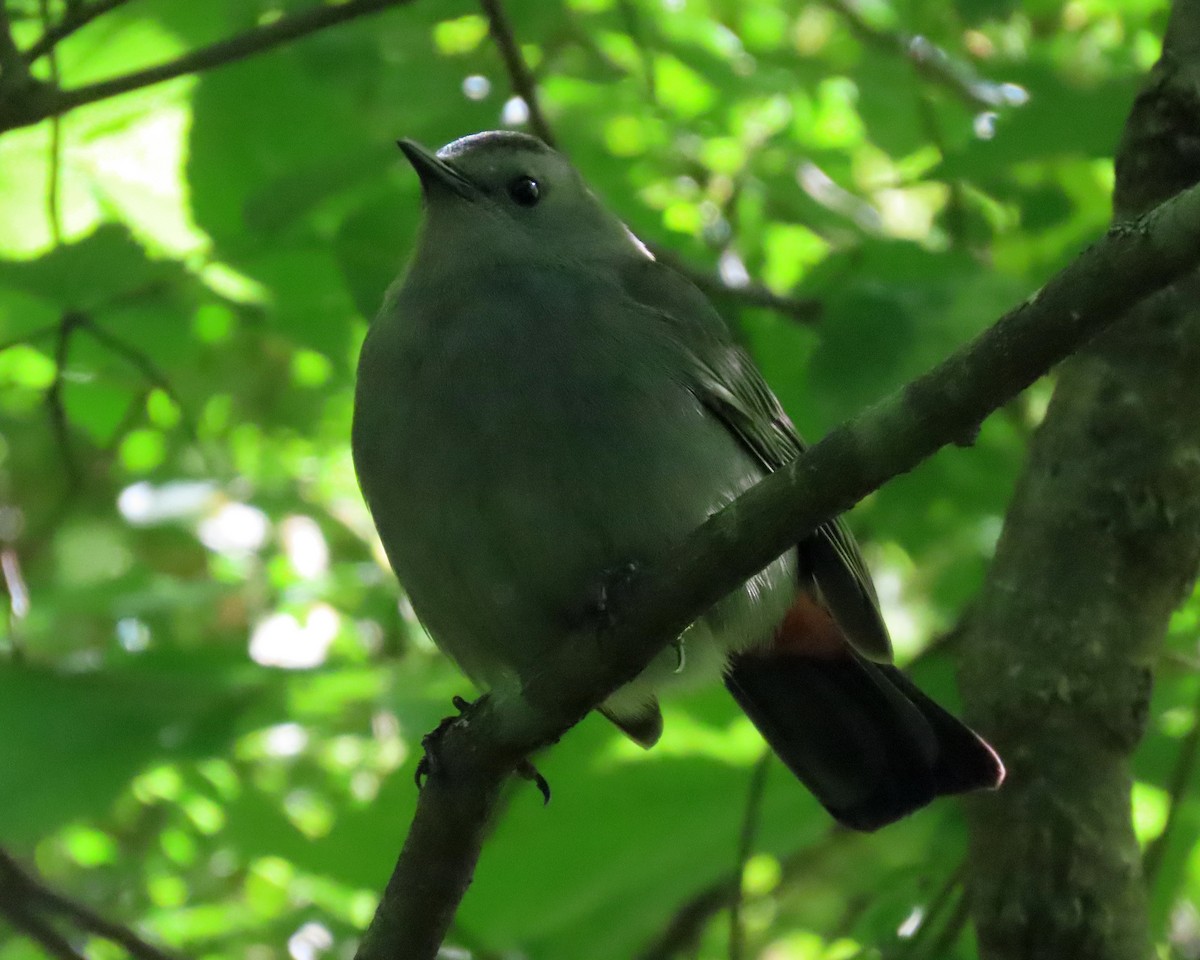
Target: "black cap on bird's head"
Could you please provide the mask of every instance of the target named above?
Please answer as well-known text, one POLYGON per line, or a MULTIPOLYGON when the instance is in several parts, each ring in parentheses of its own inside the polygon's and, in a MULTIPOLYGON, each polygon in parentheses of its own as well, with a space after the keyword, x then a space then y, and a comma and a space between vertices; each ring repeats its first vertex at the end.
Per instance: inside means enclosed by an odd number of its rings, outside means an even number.
POLYGON ((462 137, 434 152, 407 138, 397 142, 420 179, 426 204, 427 238, 433 228, 440 244, 454 236, 453 246, 463 256, 494 255, 501 250, 535 243, 545 255, 591 258, 616 251, 628 254, 632 239, 625 226, 600 203, 565 157, 534 136, 513 131, 489 131, 462 137))
POLYGON ((514 131, 488 131, 463 137, 444 146, 434 153, 412 139, 402 139, 396 142, 417 173, 427 198, 433 190, 447 189, 466 200, 479 194, 494 193, 496 176, 509 175, 509 191, 521 206, 534 206, 540 198, 540 184, 535 175, 549 167, 571 169, 564 158, 538 138, 514 131), (532 190, 525 181, 534 183, 532 190))
POLYGON ((421 182, 423 190, 427 196, 431 190, 446 188, 465 198, 469 197, 473 189, 469 181, 445 161, 416 142, 409 139, 400 139, 397 144, 415 170, 421 182))

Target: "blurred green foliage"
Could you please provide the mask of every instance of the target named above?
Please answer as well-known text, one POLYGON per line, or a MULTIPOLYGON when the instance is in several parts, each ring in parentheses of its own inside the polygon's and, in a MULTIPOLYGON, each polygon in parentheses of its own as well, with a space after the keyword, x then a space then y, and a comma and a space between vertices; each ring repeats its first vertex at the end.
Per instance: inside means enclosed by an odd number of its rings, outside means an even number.
MULTIPOLYGON (((10 602, 0 641, 0 842, 81 900, 190 957, 347 957, 387 876, 415 801, 411 777, 421 737, 468 686, 434 650, 397 591, 356 490, 347 446, 354 361, 369 318, 411 246, 420 211, 417 182, 390 147, 397 135, 435 144, 520 117, 486 22, 472 3, 420 0, 221 69, 136 91, 0 137, 0 555, 10 602)), ((1140 77, 1158 55, 1163 0, 963 0, 950 4, 759 0, 510 0, 509 13, 560 143, 637 233, 701 270, 822 304, 813 326, 745 302, 736 288, 716 298, 803 431, 813 437, 919 372, 1033 290, 1107 224, 1114 144, 1140 77), (915 34, 942 50, 920 71, 904 49, 915 34)), ((479 958, 607 960, 638 955, 691 897, 731 874, 758 738, 719 690, 668 704, 665 740, 645 754, 590 718, 540 762, 556 793, 548 810, 529 786, 515 787, 451 937, 479 958)), ((746 888, 749 945, 774 960, 976 956, 958 906, 966 827, 950 801, 870 838, 839 834, 807 794, 779 769, 771 769, 746 888)), ((1044 383, 988 421, 971 449, 951 449, 872 496, 854 514, 903 658, 930 693, 953 703, 952 640, 922 652, 962 616, 982 577, 1025 446, 1050 392, 1044 383)), ((1143 842, 1155 849, 1154 918, 1163 956, 1200 957, 1200 791, 1179 772, 1197 737, 1199 600, 1176 616, 1137 770, 1135 817, 1143 842)), ((161 61, 311 4, 300 0, 133 0, 60 44, 55 68, 68 87, 161 61)), ((19 45, 41 34, 39 2, 7 0, 19 45)), ((725 957, 726 916, 700 929, 700 958, 725 957)), ((35 958, 40 950, 0 928, 0 960, 35 958)), ((98 960, 122 955, 98 940, 82 946, 98 960)))

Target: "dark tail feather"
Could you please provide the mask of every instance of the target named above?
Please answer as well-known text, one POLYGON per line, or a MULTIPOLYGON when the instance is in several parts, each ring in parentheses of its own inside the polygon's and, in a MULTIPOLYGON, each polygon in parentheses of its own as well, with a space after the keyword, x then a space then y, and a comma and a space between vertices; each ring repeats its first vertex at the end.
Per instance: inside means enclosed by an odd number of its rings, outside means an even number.
POLYGON ((894 667, 874 664, 850 652, 841 657, 812 657, 786 653, 752 653, 733 657, 725 679, 729 690, 777 754, 841 824, 859 830, 874 830, 913 812, 940 795, 999 786, 1005 771, 995 752, 971 730, 927 697, 894 667))

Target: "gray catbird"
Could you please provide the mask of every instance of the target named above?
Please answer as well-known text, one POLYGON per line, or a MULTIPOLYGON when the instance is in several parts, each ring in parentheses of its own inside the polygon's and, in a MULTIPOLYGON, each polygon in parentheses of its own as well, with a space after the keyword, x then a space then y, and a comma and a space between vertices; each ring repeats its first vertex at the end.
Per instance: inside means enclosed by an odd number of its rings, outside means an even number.
MULTIPOLYGON (((457 140, 433 154, 410 140, 400 144, 423 184, 426 210, 414 257, 370 329, 359 364, 353 431, 354 460, 361 486, 393 568, 434 641, 478 684, 493 689, 519 683, 565 638, 604 575, 629 563, 653 562, 720 508, 805 447, 763 378, 702 293, 686 279, 657 261, 593 194, 567 159, 531 136, 491 131, 457 140)), ((602 703, 601 712, 638 743, 651 746, 663 730, 655 691, 672 681, 719 676, 776 752, 840 823, 873 830, 945 794, 998 786, 1004 770, 992 749, 890 665, 890 643, 868 572, 850 533, 835 519, 706 613, 635 680, 602 703)))

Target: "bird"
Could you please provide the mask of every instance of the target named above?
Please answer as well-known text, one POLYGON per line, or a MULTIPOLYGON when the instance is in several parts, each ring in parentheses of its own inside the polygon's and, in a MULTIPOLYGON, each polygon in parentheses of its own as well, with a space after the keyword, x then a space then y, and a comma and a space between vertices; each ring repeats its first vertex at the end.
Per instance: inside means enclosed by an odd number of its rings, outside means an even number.
MULTIPOLYGON (((409 139, 398 143, 421 183, 424 210, 413 254, 369 327, 358 362, 351 442, 357 478, 391 566, 431 639, 483 690, 514 690, 563 644, 607 572, 652 562, 744 491, 803 452, 804 442, 752 360, 704 294, 684 276, 658 260, 592 190, 566 156, 529 134, 504 130, 465 135, 434 152, 409 139)), ((659 692, 720 679, 775 753, 836 820, 850 829, 872 831, 920 809, 938 796, 999 786, 1005 770, 993 748, 897 670, 873 582, 855 540, 841 519, 825 523, 705 613, 631 681, 598 705, 599 712, 636 743, 651 748, 664 731, 659 692)))

